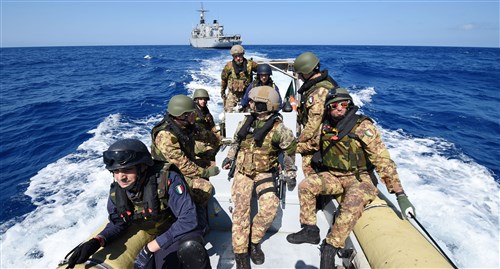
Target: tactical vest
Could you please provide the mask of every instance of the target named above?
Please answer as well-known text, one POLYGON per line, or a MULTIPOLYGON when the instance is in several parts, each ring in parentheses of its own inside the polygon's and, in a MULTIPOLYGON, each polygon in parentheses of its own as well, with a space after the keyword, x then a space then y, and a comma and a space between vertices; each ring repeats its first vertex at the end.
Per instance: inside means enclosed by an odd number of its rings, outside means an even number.
POLYGON ((174 134, 174 136, 178 139, 181 149, 191 161, 195 160, 194 145, 194 140, 191 136, 185 135, 182 131, 170 118, 167 113, 162 120, 158 124, 154 126, 151 132, 152 141, 151 152, 152 158, 159 161, 168 162, 168 161, 161 151, 157 146, 155 140, 159 132, 163 130, 166 130, 174 134))
POLYGON ((156 235, 165 231, 177 220, 168 206, 168 191, 170 183, 169 178, 169 172, 172 170, 180 172, 176 167, 168 163, 156 162, 154 166, 149 168, 149 172, 144 183, 142 199, 132 200, 128 198, 126 191, 119 186, 116 181, 111 185, 110 194, 111 199, 116 206, 118 215, 121 218, 126 222, 133 222, 139 225, 140 228, 144 230, 149 234, 156 235))
POLYGON ((301 99, 298 108, 298 119, 301 124, 305 126, 308 121, 308 118, 309 110, 306 105, 311 94, 317 89, 321 87, 325 88, 328 90, 335 88, 336 86, 329 81, 327 80, 322 80, 314 85, 304 93, 301 97, 301 99))
POLYGON ((208 108, 202 109, 200 107, 196 106, 195 108, 196 118, 196 124, 202 127, 207 130, 211 130, 215 125, 213 118, 213 117, 208 110, 208 108))
POLYGON ((370 119, 365 116, 359 116, 355 125, 348 134, 340 138, 338 137, 339 133, 337 129, 328 127, 323 124, 323 134, 321 135, 322 163, 328 170, 333 170, 345 172, 355 172, 358 174, 359 172, 368 171, 371 166, 363 148, 364 143, 354 132, 363 120, 370 119), (332 141, 337 141, 333 146, 329 146, 332 141))
POLYGON ((243 93, 246 89, 253 79, 252 74, 252 65, 253 61, 251 60, 247 60, 246 66, 246 70, 242 70, 241 72, 237 73, 234 66, 234 60, 232 63, 230 75, 228 79, 228 88, 229 90, 234 92, 243 93))
MULTIPOLYGON (((238 172, 250 176, 254 176, 256 173, 269 172, 278 166, 278 151, 279 145, 272 145, 272 138, 276 132, 276 126, 281 123, 281 118, 278 116, 273 116, 265 122, 259 121, 257 123, 254 130, 250 129, 240 144, 240 149, 237 158, 237 164, 238 172), (261 132, 259 135, 264 137, 261 141, 256 140, 255 134, 257 134, 261 132)), ((250 118, 246 118, 247 121, 250 118)))

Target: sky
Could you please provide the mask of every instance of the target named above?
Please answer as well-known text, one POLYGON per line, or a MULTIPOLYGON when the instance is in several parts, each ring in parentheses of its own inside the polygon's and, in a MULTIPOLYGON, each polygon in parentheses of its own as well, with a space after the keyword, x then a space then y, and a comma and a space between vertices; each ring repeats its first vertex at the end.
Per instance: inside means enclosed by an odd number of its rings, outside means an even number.
MULTIPOLYGON (((207 23, 217 19, 224 27, 224 34, 241 34, 244 45, 386 45, 421 46, 500 47, 499 26, 500 0, 441 1, 437 0, 396 0, 376 1, 372 0, 288 1, 234 1, 203 1, 204 8, 210 11, 205 14, 207 23)), ((190 30, 199 22, 200 1, 136 0, 1 0, 1 26, 0 47, 74 46, 117 45, 189 45, 190 30)))

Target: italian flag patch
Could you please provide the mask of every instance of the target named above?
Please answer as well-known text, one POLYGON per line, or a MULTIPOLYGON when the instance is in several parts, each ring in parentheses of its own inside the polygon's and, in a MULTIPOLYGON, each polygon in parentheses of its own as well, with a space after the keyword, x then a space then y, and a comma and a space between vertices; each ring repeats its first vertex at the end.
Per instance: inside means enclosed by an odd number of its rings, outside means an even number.
POLYGON ((365 131, 365 135, 369 137, 372 137, 374 134, 372 130, 369 129, 365 131))
POLYGON ((180 184, 179 184, 174 188, 176 189, 174 189, 176 193, 181 194, 183 194, 184 190, 184 187, 180 184))

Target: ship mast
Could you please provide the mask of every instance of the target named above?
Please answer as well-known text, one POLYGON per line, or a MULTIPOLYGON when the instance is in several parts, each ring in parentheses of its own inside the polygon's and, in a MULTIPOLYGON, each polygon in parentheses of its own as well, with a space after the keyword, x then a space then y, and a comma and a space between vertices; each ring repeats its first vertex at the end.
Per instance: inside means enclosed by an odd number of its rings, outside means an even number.
POLYGON ((205 12, 208 12, 208 10, 204 10, 203 5, 203 3, 201 3, 201 10, 198 10, 196 11, 200 12, 200 24, 205 24, 205 20, 204 15, 205 12))

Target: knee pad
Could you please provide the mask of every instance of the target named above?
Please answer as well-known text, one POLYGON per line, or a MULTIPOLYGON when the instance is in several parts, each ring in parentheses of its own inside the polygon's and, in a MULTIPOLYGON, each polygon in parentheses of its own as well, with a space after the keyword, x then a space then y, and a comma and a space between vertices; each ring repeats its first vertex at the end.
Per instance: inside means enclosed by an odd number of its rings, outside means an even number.
POLYGON ((177 252, 178 257, 180 262, 184 267, 182 268, 197 269, 209 268, 208 266, 209 262, 207 253, 205 247, 201 243, 194 240, 188 240, 181 243, 177 252))

